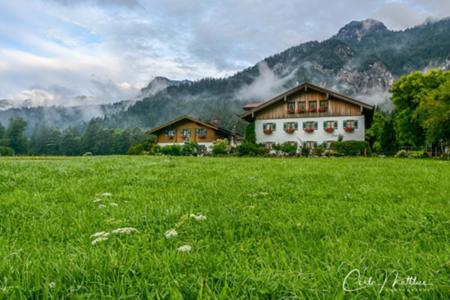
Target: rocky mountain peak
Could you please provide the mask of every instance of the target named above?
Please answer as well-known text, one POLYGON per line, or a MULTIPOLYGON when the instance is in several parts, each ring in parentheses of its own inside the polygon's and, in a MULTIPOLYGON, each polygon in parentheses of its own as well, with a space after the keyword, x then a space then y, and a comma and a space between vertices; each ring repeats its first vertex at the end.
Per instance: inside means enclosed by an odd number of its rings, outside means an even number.
POLYGON ((387 27, 381 22, 373 19, 367 19, 362 21, 353 21, 349 23, 339 30, 338 34, 334 37, 340 40, 347 42, 359 42, 365 36, 371 33, 388 31, 387 27))
POLYGON ((157 76, 145 87, 141 89, 141 93, 143 97, 153 96, 154 95, 167 88, 171 86, 178 86, 183 84, 192 83, 188 80, 181 80, 183 81, 172 80, 168 78, 161 76, 157 76))

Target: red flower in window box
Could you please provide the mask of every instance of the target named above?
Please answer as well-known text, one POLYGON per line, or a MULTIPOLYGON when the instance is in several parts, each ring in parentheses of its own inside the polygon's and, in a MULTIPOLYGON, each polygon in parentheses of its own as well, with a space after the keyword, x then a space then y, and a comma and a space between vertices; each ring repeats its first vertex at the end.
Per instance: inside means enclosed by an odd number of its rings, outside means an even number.
POLYGON ((346 127, 343 129, 347 132, 354 132, 354 127, 346 127))
POLYGON ((317 112, 317 109, 313 108, 311 108, 310 107, 309 112, 313 113, 317 112))
POLYGON ((329 133, 333 133, 335 129, 332 127, 328 127, 324 129, 326 130, 325 131, 329 133))
POLYGON ((301 108, 298 108, 297 111, 297 113, 301 113, 299 114, 305 113, 305 110, 301 108))
POLYGON ((295 132, 295 128, 285 128, 285 132, 289 134, 291 134, 295 132))
POLYGON ((272 132, 273 132, 271 128, 264 128, 263 132, 268 135, 272 134, 272 132))
POLYGON ((295 109, 291 108, 287 108, 287 113, 291 114, 294 113, 295 113, 295 109))
POLYGON ((314 132, 315 129, 313 128, 304 128, 304 131, 308 133, 310 133, 314 132))
POLYGON ((319 112, 327 112, 328 109, 326 108, 319 108, 319 112))

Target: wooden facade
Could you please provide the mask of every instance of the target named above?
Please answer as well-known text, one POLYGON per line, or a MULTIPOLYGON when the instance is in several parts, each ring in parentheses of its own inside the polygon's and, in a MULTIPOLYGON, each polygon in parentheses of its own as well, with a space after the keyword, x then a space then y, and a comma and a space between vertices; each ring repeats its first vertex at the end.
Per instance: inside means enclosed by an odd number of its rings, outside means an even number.
POLYGON ((371 120, 370 116, 373 112, 373 106, 323 88, 306 83, 288 91, 266 102, 243 114, 242 118, 248 121, 257 120, 285 119, 292 118, 311 118, 349 116, 359 116, 363 115, 368 116, 367 121, 371 120))
POLYGON ((157 143, 161 144, 180 143, 184 143, 188 141, 199 143, 211 143, 218 139, 222 139, 225 138, 231 141, 234 140, 234 136, 232 132, 208 123, 203 122, 187 116, 183 116, 150 131, 149 132, 157 137, 157 143), (189 133, 183 135, 183 132, 189 133))

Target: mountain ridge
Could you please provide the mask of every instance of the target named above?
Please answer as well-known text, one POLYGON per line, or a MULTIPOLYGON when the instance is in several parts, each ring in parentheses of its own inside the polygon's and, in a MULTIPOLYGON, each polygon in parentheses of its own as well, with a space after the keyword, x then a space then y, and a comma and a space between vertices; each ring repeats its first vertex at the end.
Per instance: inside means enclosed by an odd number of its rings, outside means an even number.
MULTIPOLYGON (((151 81, 147 87, 152 92, 135 102, 127 105, 120 110, 105 115, 103 125, 107 127, 136 127, 149 128, 167 121, 179 115, 189 114, 202 119, 222 119, 224 125, 232 126, 239 122, 238 114, 245 103, 263 101, 289 88, 306 81, 326 87, 373 104, 383 103, 388 97, 387 90, 398 76, 416 70, 422 70, 432 67, 448 68, 450 64, 450 19, 447 18, 400 31, 389 30, 383 23, 375 20, 352 21, 340 29, 335 35, 321 42, 313 41, 300 44, 268 57, 254 65, 226 78, 207 78, 192 82, 177 81, 162 88, 152 90, 151 81)), ((168 78, 157 77, 157 81, 170 82, 168 78)))

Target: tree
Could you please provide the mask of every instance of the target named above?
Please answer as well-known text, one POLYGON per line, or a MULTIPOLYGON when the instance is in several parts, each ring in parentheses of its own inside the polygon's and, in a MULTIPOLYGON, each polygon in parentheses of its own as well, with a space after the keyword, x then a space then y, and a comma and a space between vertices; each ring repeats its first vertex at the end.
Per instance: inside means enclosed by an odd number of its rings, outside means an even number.
POLYGON ((85 130, 80 142, 81 150, 83 153, 86 152, 93 152, 95 155, 94 149, 99 135, 100 127, 98 123, 99 123, 99 119, 92 119, 88 124, 88 125, 85 130))
POLYGON ((442 142, 447 145, 450 145, 450 76, 449 79, 427 95, 420 104, 419 109, 424 116, 423 127, 425 130, 427 143, 435 145, 440 142, 442 142))
POLYGON ((398 149, 398 147, 396 137, 396 133, 393 119, 391 117, 387 117, 384 121, 382 129, 380 136, 380 151, 384 154, 388 155, 392 155, 396 153, 398 149))
POLYGON ((64 131, 61 138, 61 153, 65 155, 73 156, 82 154, 81 153, 81 145, 80 147, 81 136, 78 130, 74 128, 69 128, 65 130, 64 131))
POLYGON ((429 92, 438 88, 443 82, 447 81, 450 76, 450 72, 445 72, 441 70, 432 70, 426 73, 416 72, 403 76, 395 82, 390 91, 392 95, 391 99, 394 105, 394 123, 396 134, 396 138, 400 146, 405 146, 420 147, 425 145, 425 132, 423 126, 425 116, 421 110, 417 110, 420 104, 429 92))
POLYGON ((244 142, 249 143, 255 144, 256 142, 256 135, 255 126, 255 122, 252 122, 246 127, 244 137, 244 142))
POLYGON ((30 140, 29 151, 31 154, 40 155, 56 155, 61 154, 60 149, 61 139, 61 135, 60 131, 56 128, 46 125, 48 124, 43 123, 35 127, 30 140))
POLYGON ((6 130, 4 126, 0 123, 0 146, 6 146, 8 144, 6 140, 5 133, 6 135, 6 130))
POLYGON ((11 119, 5 135, 8 142, 8 146, 14 150, 16 154, 26 154, 28 150, 28 141, 24 133, 27 123, 26 121, 19 117, 11 119))

